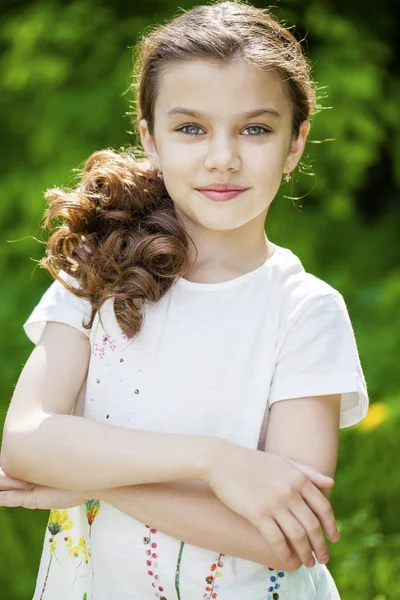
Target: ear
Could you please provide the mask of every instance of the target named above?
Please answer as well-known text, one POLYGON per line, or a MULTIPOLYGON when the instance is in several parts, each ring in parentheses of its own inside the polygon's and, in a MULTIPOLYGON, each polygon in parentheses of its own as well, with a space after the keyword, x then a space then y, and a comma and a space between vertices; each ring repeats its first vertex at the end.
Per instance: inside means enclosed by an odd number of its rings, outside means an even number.
POLYGON ((284 168, 284 172, 290 172, 294 170, 299 162, 304 150, 306 142, 307 137, 310 130, 310 124, 308 120, 304 120, 300 125, 299 132, 297 139, 292 139, 288 154, 286 159, 284 168))
POLYGON ((141 119, 139 123, 139 132, 142 146, 153 168, 159 168, 160 163, 159 158, 157 151, 155 142, 154 137, 150 135, 147 122, 145 119, 141 119))

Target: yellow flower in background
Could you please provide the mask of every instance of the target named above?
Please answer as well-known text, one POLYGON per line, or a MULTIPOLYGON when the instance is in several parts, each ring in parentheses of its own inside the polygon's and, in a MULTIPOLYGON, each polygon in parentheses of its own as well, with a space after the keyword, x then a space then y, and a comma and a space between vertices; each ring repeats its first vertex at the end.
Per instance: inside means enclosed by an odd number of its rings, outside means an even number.
POLYGON ((388 405, 381 402, 376 402, 378 403, 371 404, 366 415, 363 420, 358 423, 358 427, 363 430, 369 431, 377 427, 387 419, 389 411, 388 405))

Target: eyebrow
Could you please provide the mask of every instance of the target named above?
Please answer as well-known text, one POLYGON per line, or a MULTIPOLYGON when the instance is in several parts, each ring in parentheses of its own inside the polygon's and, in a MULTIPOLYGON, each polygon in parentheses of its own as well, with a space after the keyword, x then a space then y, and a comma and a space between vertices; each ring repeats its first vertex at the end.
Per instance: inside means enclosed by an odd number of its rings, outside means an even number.
MULTIPOLYGON (((242 118, 246 119, 264 115, 275 118, 279 118, 282 116, 275 109, 267 107, 255 110, 246 112, 242 114, 237 115, 238 118, 242 118)), ((173 108, 166 113, 166 116, 174 116, 182 114, 190 116, 194 118, 207 118, 208 116, 205 112, 192 110, 188 108, 179 106, 173 108)))

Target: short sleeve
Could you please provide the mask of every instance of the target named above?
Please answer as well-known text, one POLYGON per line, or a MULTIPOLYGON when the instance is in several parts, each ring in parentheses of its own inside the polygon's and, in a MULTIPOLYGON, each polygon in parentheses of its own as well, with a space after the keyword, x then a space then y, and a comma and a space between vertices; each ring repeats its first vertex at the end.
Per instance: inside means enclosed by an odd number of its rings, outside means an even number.
MULTIPOLYGON (((54 280, 42 296, 37 304, 23 325, 23 328, 27 336, 34 344, 38 343, 42 334, 47 321, 54 321, 67 324, 81 331, 85 336, 90 337, 90 330, 83 327, 83 322, 87 322, 91 315, 91 304, 89 300, 83 298, 79 298, 65 288, 58 280, 54 280)), ((78 281, 73 277, 67 273, 61 270, 59 274, 62 279, 76 288, 80 287, 78 281)))
POLYGON ((305 311, 286 335, 279 350, 268 398, 269 406, 278 401, 286 399, 334 394, 341 394, 340 429, 353 425, 364 418, 367 412, 369 403, 367 386, 361 365, 351 320, 344 300, 341 294, 336 291, 317 298, 305 311))

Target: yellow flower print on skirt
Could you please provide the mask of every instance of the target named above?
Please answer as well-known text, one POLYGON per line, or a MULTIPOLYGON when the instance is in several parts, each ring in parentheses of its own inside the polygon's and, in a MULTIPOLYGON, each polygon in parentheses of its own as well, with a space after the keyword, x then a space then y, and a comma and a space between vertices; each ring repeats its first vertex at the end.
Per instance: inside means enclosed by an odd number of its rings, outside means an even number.
MULTIPOLYGON (((71 565, 74 575, 71 579, 71 593, 75 586, 77 579, 85 579, 89 576, 91 571, 92 579, 90 589, 93 588, 94 571, 91 548, 91 540, 92 526, 100 509, 100 501, 93 499, 85 503, 85 505, 70 510, 51 509, 47 525, 47 529, 50 534, 49 541, 49 560, 39 600, 45 600, 45 594, 48 583, 51 568, 54 558, 61 566, 61 563, 57 555, 57 541, 56 537, 63 533, 64 546, 73 562, 73 566, 71 565), (76 516, 82 515, 85 519, 89 528, 89 544, 87 544, 84 534, 74 538, 73 530, 70 534, 69 530, 73 529, 73 521, 70 516, 70 512, 76 516)), ((85 592, 83 596, 79 596, 79 599, 88 600, 92 595, 85 592)))
POLYGON ((73 525, 71 521, 67 510, 52 509, 50 512, 47 528, 51 535, 49 539, 50 549, 49 547, 50 554, 50 558, 41 594, 40 600, 42 600, 45 591, 50 570, 53 558, 55 556, 56 544, 55 536, 64 531, 71 529, 73 525))

